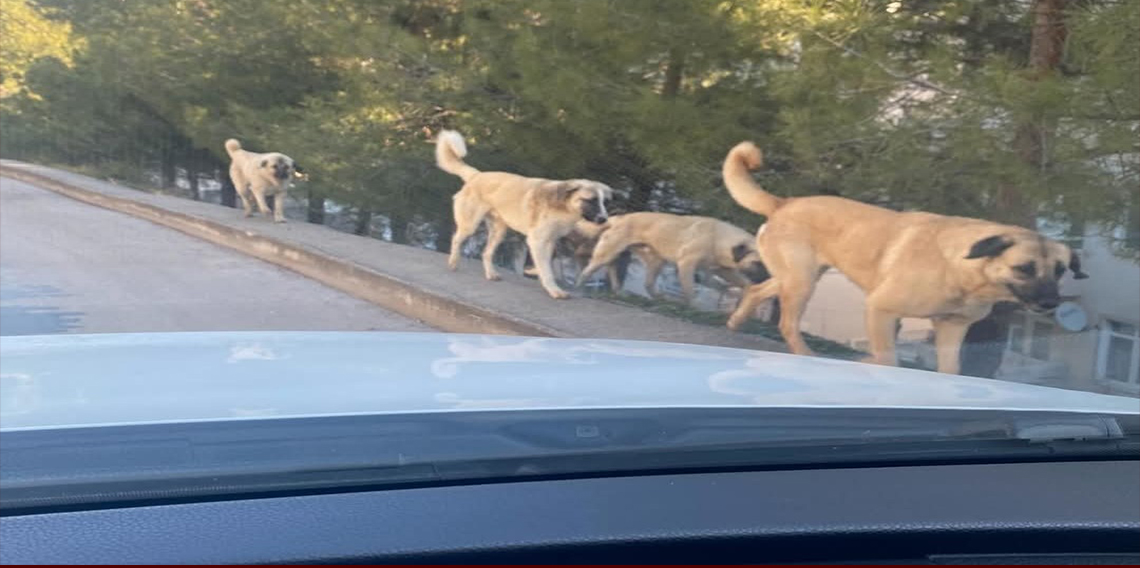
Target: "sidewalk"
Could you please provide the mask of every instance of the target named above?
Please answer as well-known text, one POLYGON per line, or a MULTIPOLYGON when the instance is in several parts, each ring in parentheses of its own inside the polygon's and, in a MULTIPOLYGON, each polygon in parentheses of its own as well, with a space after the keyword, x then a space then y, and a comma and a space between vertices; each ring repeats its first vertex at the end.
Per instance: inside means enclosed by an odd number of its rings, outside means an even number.
POLYGON ((239 210, 176 197, 148 193, 56 169, 0 159, 0 173, 89 203, 140 217, 290 269, 444 331, 568 337, 632 339, 785 351, 783 344, 763 337, 733 333, 724 328, 700 325, 609 302, 581 297, 560 301, 550 299, 536 281, 504 271, 502 282, 485 281, 479 261, 464 259, 456 273, 448 272, 443 253, 356 236, 298 220, 276 225, 259 216, 245 220, 239 210))

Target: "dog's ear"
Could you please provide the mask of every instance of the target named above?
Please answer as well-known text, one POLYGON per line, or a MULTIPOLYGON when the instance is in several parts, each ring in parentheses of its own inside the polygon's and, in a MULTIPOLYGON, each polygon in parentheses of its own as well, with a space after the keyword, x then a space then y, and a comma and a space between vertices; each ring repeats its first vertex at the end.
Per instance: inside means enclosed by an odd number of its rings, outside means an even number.
POLYGON ((1088 278, 1089 276, 1081 270, 1081 262, 1079 257, 1076 253, 1072 253, 1068 267, 1073 272, 1073 278, 1079 280, 1088 278))
POLYGON ((992 258, 998 256, 1007 249, 1013 246, 1014 242, 1006 237, 1001 235, 995 235, 978 241, 973 245, 965 258, 967 259, 988 258, 992 258))
POLYGON ((554 181, 556 182, 549 182, 553 192, 555 202, 560 203, 564 203, 568 202, 573 194, 579 190, 579 186, 575 183, 570 181, 554 181))
POLYGON ((260 164, 260 167, 263 168, 267 167, 268 163, 268 161, 267 159, 263 159, 260 164))
POLYGON ((734 262, 738 263, 745 258, 749 254, 751 250, 749 246, 745 243, 741 243, 736 245, 732 248, 732 255, 734 262))
POLYGON ((604 200, 612 200, 614 193, 613 189, 607 185, 599 182, 597 186, 604 200))

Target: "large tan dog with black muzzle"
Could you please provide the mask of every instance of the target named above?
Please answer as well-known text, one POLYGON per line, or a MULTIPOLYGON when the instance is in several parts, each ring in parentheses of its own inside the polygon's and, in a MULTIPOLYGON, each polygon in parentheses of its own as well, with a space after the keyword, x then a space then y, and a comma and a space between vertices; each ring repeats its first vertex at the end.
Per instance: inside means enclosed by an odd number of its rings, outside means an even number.
POLYGON ((257 153, 244 150, 237 139, 227 139, 224 146, 231 159, 230 176, 243 206, 244 214, 247 218, 252 215, 251 199, 255 201, 260 212, 268 218, 271 214, 266 197, 275 195, 272 213, 275 222, 284 223, 284 204, 291 181, 294 177, 303 178, 304 174, 301 168, 288 156, 279 152, 257 153))
MULTIPOLYGON (((686 301, 691 303, 695 295, 695 279, 697 270, 702 269, 713 271, 735 286, 744 287, 767 278, 768 274, 755 248, 753 234, 718 219, 694 215, 680 215, 656 212, 637 212, 612 217, 595 245, 590 262, 580 273, 578 279, 579 286, 601 267, 611 265, 627 248, 646 266, 645 284, 648 293, 657 298, 656 280, 665 261, 676 264, 681 288, 686 301)), ((611 286, 616 290, 618 286, 611 271, 611 286)))
POLYGON ((464 139, 457 131, 445 130, 438 135, 436 146, 436 161, 439 168, 462 179, 465 184, 453 198, 456 228, 452 241, 448 265, 451 270, 457 269, 463 243, 473 234, 485 219, 488 223, 488 238, 482 257, 485 276, 488 280, 500 280, 493 263, 493 256, 509 228, 524 234, 543 287, 552 298, 561 299, 570 297, 557 283, 551 264, 557 240, 571 233, 581 223, 604 224, 608 219, 605 203, 612 195, 612 189, 602 183, 585 179, 557 180, 527 177, 505 172, 482 172, 462 161, 467 151, 464 139))
POLYGON ((1061 302, 1058 282, 1068 268, 1078 280, 1088 276, 1081 271, 1079 258, 1066 246, 1028 229, 975 219, 918 212, 898 212, 831 195, 784 199, 766 192, 753 178, 749 170, 762 166, 762 153, 752 142, 743 142, 729 152, 723 166, 724 180, 733 199, 745 208, 769 218, 756 235, 757 249, 773 278, 747 290, 727 325, 734 330, 746 321, 762 301, 778 296, 781 308, 780 331, 794 354, 811 354, 800 333, 800 318, 822 271, 833 266, 866 292, 865 316, 873 363, 896 365, 895 346, 896 323, 900 317, 930 318, 934 328, 939 372, 958 373, 961 344, 970 325, 986 316, 997 301, 1015 301, 1036 312, 1049 312, 1061 302))

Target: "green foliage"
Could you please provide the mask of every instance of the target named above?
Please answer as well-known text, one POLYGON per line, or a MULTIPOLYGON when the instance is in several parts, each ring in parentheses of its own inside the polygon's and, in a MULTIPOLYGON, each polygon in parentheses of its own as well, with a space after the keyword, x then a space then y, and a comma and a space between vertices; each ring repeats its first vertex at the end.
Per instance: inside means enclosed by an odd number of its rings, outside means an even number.
POLYGON ((1140 103, 1140 0, 1073 1, 1063 18, 1067 36, 1063 61, 1045 74, 1030 68, 1033 3, 998 0, 625 0, 617 3, 599 0, 178 0, 0 0, 5 3, 3 80, 21 84, 0 106, 4 156, 85 164, 137 164, 143 168, 213 173, 226 164, 222 140, 238 136, 249 148, 288 152, 311 172, 307 190, 359 210, 385 215, 400 229, 409 222, 432 225, 444 247, 451 227, 449 198, 459 181, 434 169, 430 140, 441 127, 459 128, 468 137, 474 166, 548 177, 591 177, 607 182, 623 194, 621 208, 702 212, 754 227, 760 220, 735 206, 720 185, 719 166, 728 147, 745 138, 763 145, 769 160, 760 182, 781 195, 835 193, 883 205, 999 219, 1049 218, 1121 233, 1120 253, 1135 258, 1140 103), (51 32, 34 41, 9 38, 16 20, 51 32), (1040 155, 1026 155, 1026 132, 1040 134, 1040 155))

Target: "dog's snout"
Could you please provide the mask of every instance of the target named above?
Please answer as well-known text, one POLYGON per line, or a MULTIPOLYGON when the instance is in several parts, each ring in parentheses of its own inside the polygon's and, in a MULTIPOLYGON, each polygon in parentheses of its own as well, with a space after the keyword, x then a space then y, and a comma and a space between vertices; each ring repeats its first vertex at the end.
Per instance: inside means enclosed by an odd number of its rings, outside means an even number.
POLYGON ((1061 303, 1061 299, 1057 282, 1052 280, 1044 280, 1039 282, 1034 286, 1030 295, 1029 299, 1034 306, 1042 310, 1047 311, 1053 310, 1061 303))
POLYGON ((608 216, 604 214, 603 214, 595 216, 594 221, 599 224, 602 224, 608 221, 608 216))
POLYGON ((742 271, 745 277, 752 282, 757 284, 768 280, 771 276, 766 267, 762 262, 754 262, 748 264, 742 271))

